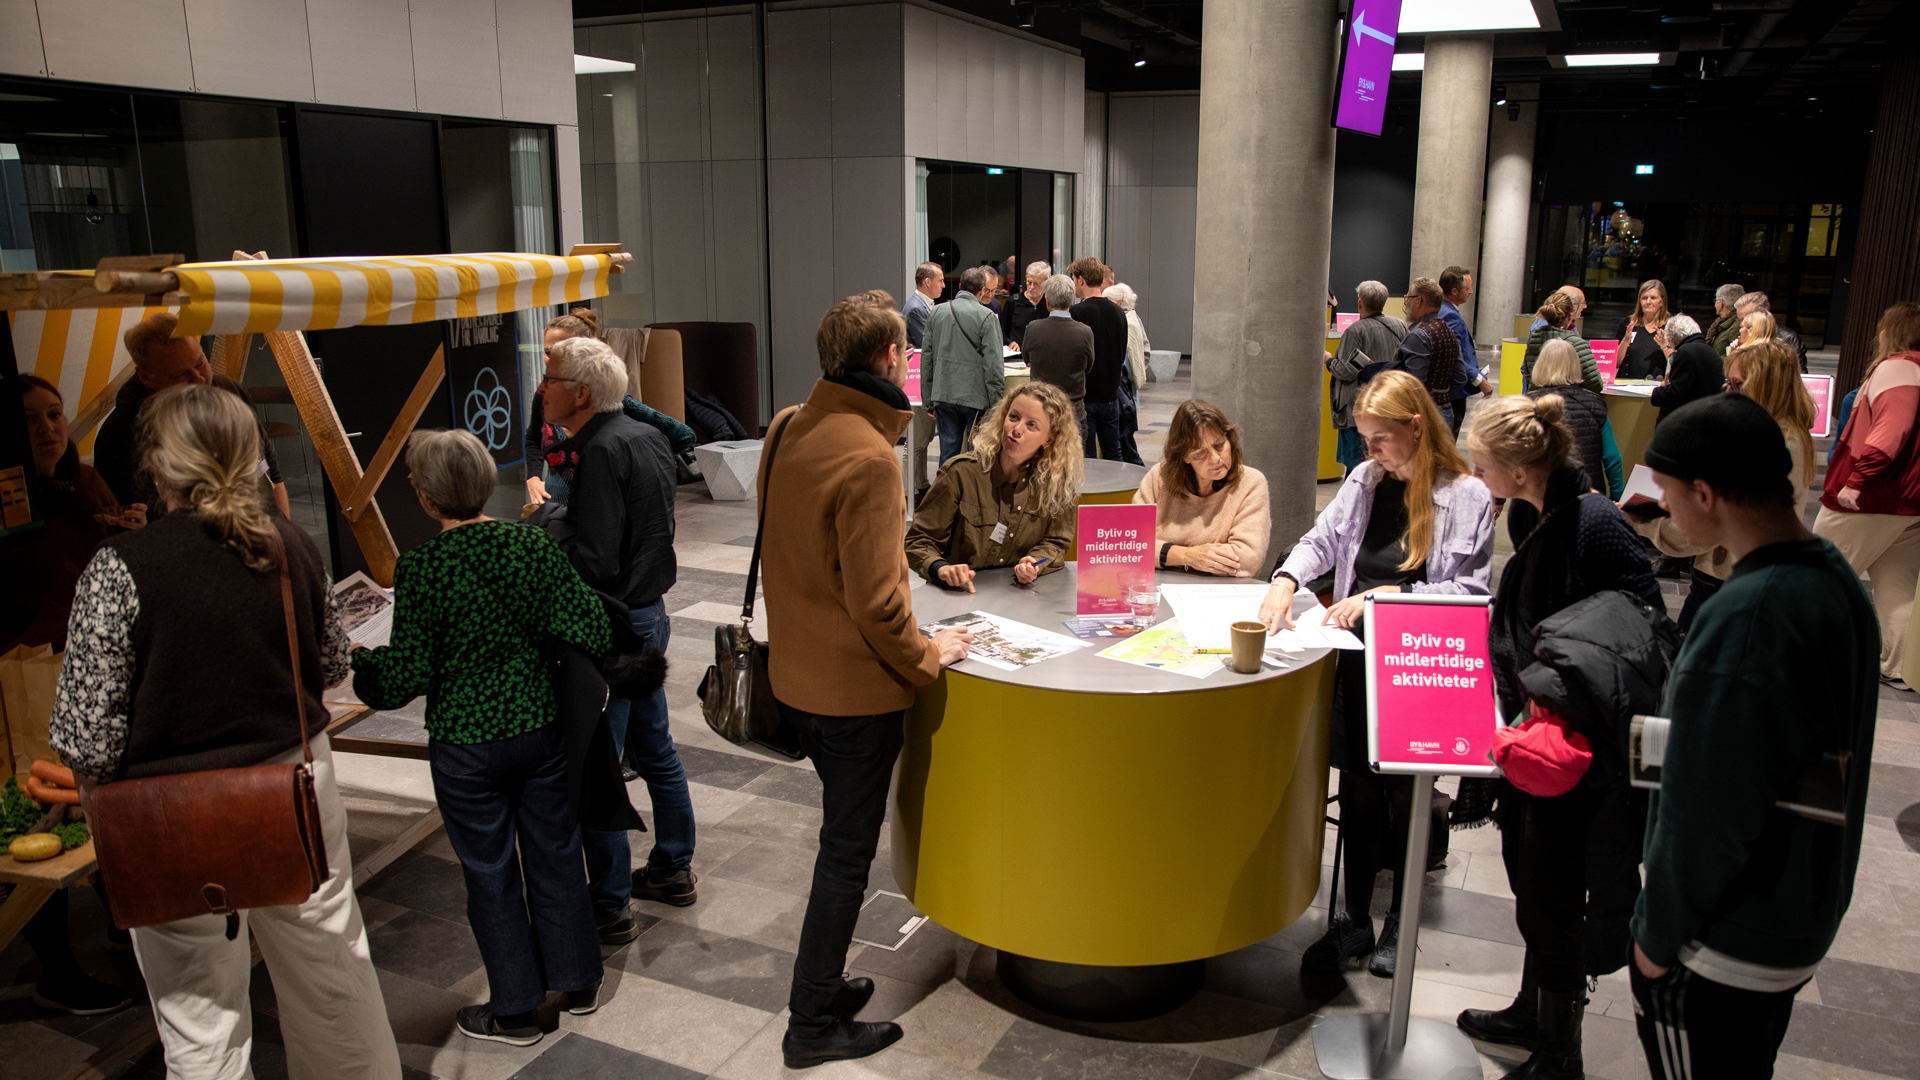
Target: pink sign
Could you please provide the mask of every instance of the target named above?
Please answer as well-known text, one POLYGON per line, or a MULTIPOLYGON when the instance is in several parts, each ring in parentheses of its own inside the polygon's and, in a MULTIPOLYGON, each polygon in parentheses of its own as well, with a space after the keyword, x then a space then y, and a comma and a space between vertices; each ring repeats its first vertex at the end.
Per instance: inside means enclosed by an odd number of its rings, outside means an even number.
POLYGON ((1334 334, 1342 334, 1351 326, 1359 320, 1361 316, 1356 312, 1340 312, 1335 315, 1334 334))
POLYGON ((1617 370, 1617 359, 1618 341, 1589 341, 1589 345, 1594 355, 1605 385, 1610 385, 1615 381, 1617 370))
POLYGON ((1075 613, 1083 618, 1130 613, 1126 595, 1127 586, 1154 581, 1156 556, 1156 507, 1152 505, 1083 505, 1078 508, 1076 551, 1077 600, 1075 613))
POLYGON ((908 375, 903 388, 906 396, 911 404, 917 406, 921 405, 921 352, 919 348, 909 347, 907 351, 908 375))
POLYGON ((1493 775, 1498 771, 1488 758, 1499 722, 1488 644, 1489 616, 1488 599, 1421 594, 1370 595, 1366 620, 1369 758, 1377 772, 1449 775, 1493 775))
POLYGON ((1834 376, 1807 374, 1802 376, 1805 385, 1813 400, 1815 411, 1814 427, 1810 433, 1815 437, 1826 437, 1831 434, 1832 414, 1832 388, 1834 376))

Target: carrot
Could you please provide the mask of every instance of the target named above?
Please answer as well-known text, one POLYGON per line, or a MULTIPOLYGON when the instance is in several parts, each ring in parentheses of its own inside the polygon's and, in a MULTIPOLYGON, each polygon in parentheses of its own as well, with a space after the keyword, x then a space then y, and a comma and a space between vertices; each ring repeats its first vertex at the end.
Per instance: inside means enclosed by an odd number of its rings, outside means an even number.
POLYGON ((70 789, 77 787, 72 771, 54 762, 37 760, 31 764, 31 775, 47 784, 70 789))
POLYGON ((62 803, 70 805, 79 805, 81 800, 77 790, 48 786, 40 781, 38 777, 29 776, 25 785, 25 790, 29 797, 42 804, 51 804, 62 803))

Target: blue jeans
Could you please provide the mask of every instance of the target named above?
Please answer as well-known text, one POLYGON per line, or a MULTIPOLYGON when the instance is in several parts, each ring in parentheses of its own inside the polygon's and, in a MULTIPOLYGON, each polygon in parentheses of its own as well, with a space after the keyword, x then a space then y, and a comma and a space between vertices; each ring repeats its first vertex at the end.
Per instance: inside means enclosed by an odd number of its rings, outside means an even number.
MULTIPOLYGON (((646 782, 653 810, 654 845, 648 857, 648 869, 660 876, 689 868, 695 844, 695 825, 686 778, 669 731, 666 697, 663 689, 641 699, 611 697, 606 713, 615 747, 646 782)), ((628 832, 587 830, 583 833, 589 891, 596 920, 624 912, 630 902, 632 887, 631 852, 628 832)), ((631 624, 645 646, 665 652, 670 636, 670 623, 661 601, 631 610, 631 624)))
POLYGON ((1086 430, 1083 440, 1083 453, 1085 457, 1119 461, 1123 460, 1121 448, 1121 401, 1117 398, 1106 402, 1085 401, 1086 430))
POLYGON ((461 864, 467 893, 467 915, 485 966, 495 1016, 531 1012, 543 1002, 548 991, 586 990, 602 978, 602 963, 592 910, 580 871, 581 831, 566 825, 567 798, 563 727, 557 723, 510 738, 471 745, 429 740, 430 771, 448 839, 461 864))
POLYGON ((1365 461, 1368 456, 1364 439, 1355 427, 1337 429, 1336 460, 1349 471, 1365 461))
POLYGON ((972 433, 979 419, 982 410, 949 403, 936 403, 932 408, 940 444, 939 464, 943 466, 949 458, 970 448, 972 433))

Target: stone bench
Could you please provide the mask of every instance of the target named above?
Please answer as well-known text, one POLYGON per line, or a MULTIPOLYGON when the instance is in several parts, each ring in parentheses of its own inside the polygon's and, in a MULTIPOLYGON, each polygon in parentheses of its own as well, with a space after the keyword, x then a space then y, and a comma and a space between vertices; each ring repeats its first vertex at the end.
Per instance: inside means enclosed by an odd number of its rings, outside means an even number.
POLYGON ((1149 350, 1146 366, 1148 382, 1163 383, 1172 381, 1177 373, 1182 353, 1175 350, 1149 350))
POLYGON ((709 489, 710 496, 717 501, 741 501, 754 499, 756 492, 756 481, 763 444, 761 440, 734 440, 716 442, 695 446, 693 453, 709 489))

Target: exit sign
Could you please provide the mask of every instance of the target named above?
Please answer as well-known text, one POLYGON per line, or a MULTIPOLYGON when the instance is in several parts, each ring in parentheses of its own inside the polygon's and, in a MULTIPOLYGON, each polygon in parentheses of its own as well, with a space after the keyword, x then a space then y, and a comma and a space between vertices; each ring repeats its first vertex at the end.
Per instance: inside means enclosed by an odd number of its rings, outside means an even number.
POLYGON ((1652 175, 1654 171, 1654 166, 1650 164, 1640 164, 1635 166, 1635 175, 1652 175))

